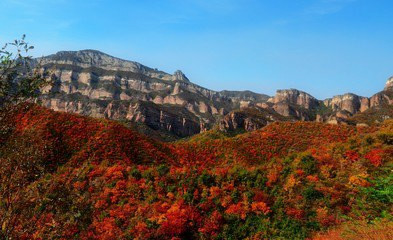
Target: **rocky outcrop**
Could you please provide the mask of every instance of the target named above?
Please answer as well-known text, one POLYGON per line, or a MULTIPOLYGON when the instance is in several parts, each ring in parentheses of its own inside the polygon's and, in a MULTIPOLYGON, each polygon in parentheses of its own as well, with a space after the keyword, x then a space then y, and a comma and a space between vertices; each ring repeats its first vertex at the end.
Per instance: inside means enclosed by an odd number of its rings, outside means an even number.
POLYGON ((359 112, 363 112, 370 108, 370 102, 369 98, 363 97, 350 93, 347 94, 334 96, 333 98, 328 99, 324 100, 324 105, 330 108, 334 111, 339 111, 343 110, 348 112, 353 115, 359 112))
POLYGON ((385 90, 393 90, 393 77, 389 78, 385 86, 385 90))
POLYGON ((238 130, 253 131, 261 128, 273 122, 280 121, 290 121, 294 119, 288 118, 280 115, 271 109, 265 109, 257 107, 258 108, 246 108, 239 110, 233 111, 226 115, 219 123, 219 129, 222 131, 234 131, 238 130))
POLYGON ((268 122, 266 120, 257 118, 253 118, 242 112, 232 112, 228 114, 219 122, 219 129, 222 131, 233 131, 241 129, 243 130, 243 129, 247 131, 253 131, 261 128, 267 125, 268 122))
POLYGON ((306 109, 311 109, 316 107, 319 106, 319 101, 315 98, 309 94, 295 89, 289 89, 287 90, 278 90, 273 98, 269 99, 268 101, 274 104, 282 103, 286 103, 292 105, 297 105, 302 107, 306 109))
POLYGON ((386 83, 384 90, 374 95, 370 98, 370 107, 377 107, 383 105, 393 105, 393 77, 390 77, 386 83))
POLYGON ((320 101, 315 98, 309 94, 295 89, 289 89, 287 90, 278 90, 275 96, 269 99, 268 102, 272 105, 271 107, 274 111, 283 116, 288 117, 294 117, 299 120, 307 121, 316 119, 309 113, 321 105, 320 101))
POLYGON ((266 102, 270 97, 268 95, 255 93, 250 91, 230 91, 226 90, 219 92, 219 94, 224 97, 228 98, 235 102, 246 101, 251 102, 255 104, 262 103, 266 102))
POLYGON ((97 118, 105 118, 123 120, 127 120, 133 122, 143 123, 154 130, 163 130, 180 137, 190 136, 201 132, 201 127, 205 125, 199 122, 195 117, 180 109, 177 112, 173 109, 160 106, 153 103, 141 101, 132 102, 128 101, 115 101, 111 100, 105 101, 87 101, 80 96, 82 98, 67 99, 68 95, 66 95, 49 98, 48 97, 41 99, 43 105, 58 111, 74 113, 90 116, 97 118))
POLYGON ((51 55, 41 58, 36 59, 36 62, 42 65, 54 65, 58 66, 65 65, 70 65, 75 67, 86 68, 91 68, 93 67, 109 71, 118 71, 131 72, 136 73, 155 78, 160 78, 168 80, 176 80, 173 76, 164 72, 155 70, 136 62, 124 60, 119 58, 114 57, 96 50, 84 50, 80 51, 61 51, 55 54, 51 55))
POLYGON ((182 71, 178 70, 173 74, 172 80, 173 79, 175 81, 185 81, 189 82, 189 80, 182 71))

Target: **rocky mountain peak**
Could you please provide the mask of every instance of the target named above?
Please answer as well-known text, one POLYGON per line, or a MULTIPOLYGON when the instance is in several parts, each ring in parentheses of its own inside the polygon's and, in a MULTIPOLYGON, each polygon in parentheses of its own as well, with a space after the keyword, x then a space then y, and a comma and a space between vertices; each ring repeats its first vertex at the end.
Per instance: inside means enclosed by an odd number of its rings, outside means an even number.
POLYGON ((47 64, 66 65, 71 65, 80 67, 84 68, 95 67, 107 70, 122 71, 127 71, 143 73, 146 72, 151 71, 151 69, 140 64, 136 62, 130 61, 125 60, 111 56, 102 52, 95 50, 89 50, 71 51, 60 51, 56 53, 39 59, 43 65, 47 64))
POLYGON ((75 63, 82 63, 96 65, 103 61, 116 59, 121 60, 104 53, 97 50, 86 49, 88 50, 72 51, 60 51, 54 54, 53 54, 43 58, 45 59, 55 61, 71 61, 75 63))
POLYGON ((306 92, 291 88, 292 89, 284 89, 278 90, 276 91, 276 95, 285 96, 306 96, 306 97, 311 99, 315 99, 316 98, 307 93, 306 92))
POLYGON ((173 76, 173 80, 176 81, 184 81, 189 82, 189 80, 181 70, 178 70, 174 72, 173 76))
POLYGON ((391 77, 390 77, 386 83, 385 88, 385 90, 392 89, 393 89, 393 76, 391 77))
POLYGON ((359 96, 355 94, 351 93, 347 93, 342 95, 337 95, 332 98, 331 98, 324 100, 324 105, 330 108, 334 111, 342 111, 344 110, 351 114, 355 114, 358 112, 362 112, 370 108, 370 102, 368 98, 366 97, 359 96))
POLYGON ((269 99, 269 102, 271 102, 275 104, 279 103, 283 103, 283 102, 291 104, 299 105, 307 109, 309 109, 313 107, 318 104, 318 100, 309 94, 305 92, 297 90, 298 89, 286 89, 282 90, 277 90, 276 94, 273 98, 269 99))

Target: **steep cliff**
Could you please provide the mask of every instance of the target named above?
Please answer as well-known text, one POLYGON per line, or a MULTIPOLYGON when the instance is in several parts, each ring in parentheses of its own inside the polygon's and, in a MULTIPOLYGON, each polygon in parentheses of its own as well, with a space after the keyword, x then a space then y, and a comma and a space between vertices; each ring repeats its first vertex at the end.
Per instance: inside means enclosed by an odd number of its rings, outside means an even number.
POLYGON ((279 114, 286 117, 294 117, 299 120, 304 120, 306 121, 315 120, 315 116, 314 112, 321 106, 321 102, 309 94, 299 90, 295 89, 288 89, 286 90, 278 90, 275 96, 269 99, 268 101, 271 105, 272 109, 279 114))
POLYGON ((219 129, 226 132, 229 131, 239 131, 237 130, 253 131, 261 128, 271 123, 281 121, 294 121, 295 119, 290 117, 286 117, 279 114, 272 109, 265 109, 258 107, 254 107, 250 108, 245 108, 238 110, 233 111, 228 114, 222 119, 219 122, 219 129))
POLYGON ((366 124, 370 125, 376 123, 380 123, 387 119, 393 118, 393 78, 389 78, 385 86, 384 90, 374 95, 369 99, 370 103, 370 108, 363 112, 358 113, 351 118, 349 120, 355 123, 362 124, 366 124))
POLYGON ((385 86, 385 90, 393 90, 393 77, 390 77, 387 82, 385 86))
POLYGON ((51 72, 55 84, 43 90, 44 94, 41 100, 44 105, 58 111, 72 112, 95 117, 102 117, 119 120, 128 120, 143 123, 154 129, 168 131, 180 137, 193 135, 215 124, 216 120, 232 110, 239 108, 243 104, 263 102, 269 97, 265 95, 248 92, 217 92, 199 86, 190 82, 188 78, 179 70, 172 75, 155 69, 150 68, 138 63, 113 57, 95 50, 85 50, 81 51, 65 51, 35 60, 42 70, 51 72))
POLYGON ((359 112, 363 112, 370 108, 370 99, 368 98, 359 96, 351 93, 346 93, 348 94, 334 96, 333 98, 328 99, 324 100, 325 107, 326 106, 330 108, 334 111, 338 111, 343 110, 348 112, 351 114, 355 114, 359 112))

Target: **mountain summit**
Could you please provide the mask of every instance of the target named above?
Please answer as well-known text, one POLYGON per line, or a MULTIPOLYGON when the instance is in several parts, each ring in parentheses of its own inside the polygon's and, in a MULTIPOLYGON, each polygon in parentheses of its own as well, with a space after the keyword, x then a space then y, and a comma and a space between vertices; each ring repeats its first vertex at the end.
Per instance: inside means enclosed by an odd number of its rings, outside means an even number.
POLYGON ((161 71, 147 67, 137 62, 125 60, 111 56, 105 53, 95 50, 82 50, 78 51, 60 51, 55 54, 40 58, 42 64, 45 65, 49 64, 64 65, 70 65, 85 68, 97 68, 110 71, 118 71, 131 72, 145 75, 150 77, 163 79, 164 80, 175 80, 188 79, 180 71, 180 78, 178 71, 173 75, 171 75, 161 71))
POLYGON ((385 88, 385 90, 389 89, 393 89, 393 76, 391 77, 390 77, 386 83, 385 88))

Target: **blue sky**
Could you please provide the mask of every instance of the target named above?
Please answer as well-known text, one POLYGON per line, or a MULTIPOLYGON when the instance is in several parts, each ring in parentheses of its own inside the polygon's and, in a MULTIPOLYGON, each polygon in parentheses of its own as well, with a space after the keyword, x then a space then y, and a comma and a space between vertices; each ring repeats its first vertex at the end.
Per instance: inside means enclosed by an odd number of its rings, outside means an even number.
POLYGON ((148 66, 172 73, 179 68, 195 83, 214 90, 248 90, 273 95, 277 89, 294 88, 304 90, 321 99, 348 92, 369 96, 382 89, 386 81, 393 73, 393 1, 389 0, 110 0, 0 0, 0 42, 10 41, 26 33, 28 39, 36 48, 32 55, 37 56, 49 54, 62 50, 96 49, 121 58, 137 61, 148 66))

